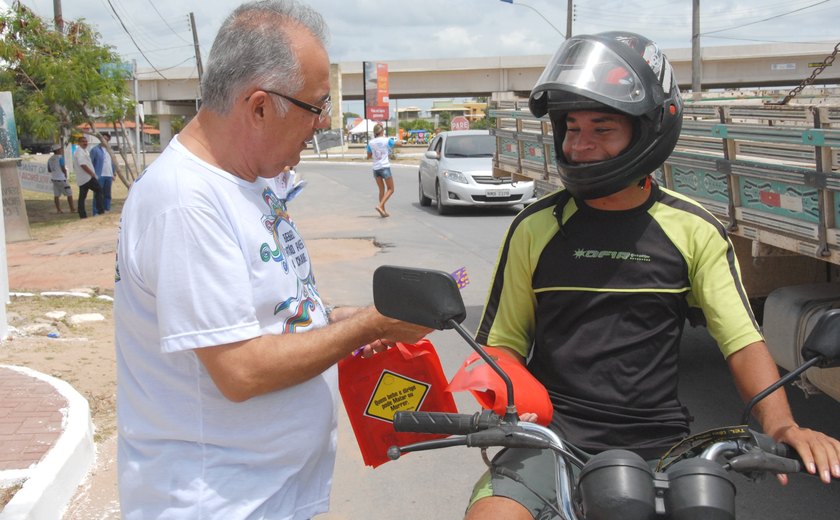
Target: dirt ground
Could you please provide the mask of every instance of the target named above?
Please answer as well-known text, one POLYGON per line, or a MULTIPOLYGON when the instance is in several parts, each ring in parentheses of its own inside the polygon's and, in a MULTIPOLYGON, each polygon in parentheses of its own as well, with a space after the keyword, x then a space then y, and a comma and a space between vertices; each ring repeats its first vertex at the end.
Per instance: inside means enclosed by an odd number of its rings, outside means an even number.
MULTIPOLYGON (((56 214, 51 198, 46 200, 27 200, 26 205, 31 227, 32 240, 6 244, 10 292, 28 295, 13 295, 6 313, 12 336, 0 344, 0 364, 25 366, 68 382, 89 401, 99 455, 92 479, 105 479, 105 486, 88 483, 80 492, 66 518, 119 518, 116 509, 102 515, 109 508, 89 503, 96 500, 115 505, 116 491, 113 458, 116 431, 115 408, 116 383, 112 299, 114 288, 114 270, 116 239, 123 199, 114 199, 111 213, 82 220, 68 211, 63 200, 64 214, 56 214), (73 315, 99 313, 105 320, 74 325, 70 319, 73 315), (77 296, 41 296, 45 292, 61 291, 90 294, 88 298, 77 296), (104 497, 85 496, 89 491, 104 488, 104 497), (63 311, 67 315, 48 317, 53 311, 63 311), (47 337, 51 331, 57 338, 47 337)), ((307 240, 307 247, 316 266, 375 254, 377 246, 365 240, 307 240)))
MULTIPOLYGON (((10 290, 13 294, 6 310, 11 332, 10 339, 0 344, 0 363, 28 367, 66 381, 88 399, 96 429, 97 442, 114 434, 115 358, 113 344, 112 302, 108 299, 95 297, 101 295, 112 296, 114 284, 114 255, 119 214, 113 213, 82 220, 68 214, 54 216, 60 223, 40 228, 38 216, 32 216, 32 240, 7 244, 7 258, 10 290), (104 316, 105 320, 73 325, 70 320, 72 315, 98 313, 104 316), (66 291, 92 294, 89 298, 74 296, 39 296, 44 291, 66 291), (68 313, 63 317, 48 318, 46 314, 52 311, 62 311, 68 313), (57 332, 58 338, 47 338, 49 331, 57 332), (14 293, 29 293, 33 296, 15 296, 14 293)), ((30 214, 34 210, 27 201, 30 214)))

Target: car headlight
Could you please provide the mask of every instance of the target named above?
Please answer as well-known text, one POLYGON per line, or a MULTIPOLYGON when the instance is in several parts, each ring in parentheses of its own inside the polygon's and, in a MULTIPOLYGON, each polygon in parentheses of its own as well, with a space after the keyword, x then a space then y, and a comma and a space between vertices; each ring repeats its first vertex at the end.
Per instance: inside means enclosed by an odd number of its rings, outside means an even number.
POLYGON ((462 172, 451 170, 445 170, 441 173, 444 177, 453 182, 464 184, 468 184, 467 177, 462 172))

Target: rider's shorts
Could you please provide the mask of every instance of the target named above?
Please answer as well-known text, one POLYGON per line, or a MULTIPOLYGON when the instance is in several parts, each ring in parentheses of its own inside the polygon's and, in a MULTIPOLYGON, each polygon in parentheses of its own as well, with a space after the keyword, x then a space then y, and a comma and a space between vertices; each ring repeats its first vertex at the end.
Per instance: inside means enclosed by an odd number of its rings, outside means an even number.
POLYGON ((528 485, 532 490, 508 477, 496 474, 491 474, 490 469, 481 477, 474 487, 470 502, 470 506, 479 499, 494 496, 506 497, 517 502, 527 509, 535 519, 556 517, 553 510, 535 492, 549 500, 554 504, 556 500, 555 473, 556 469, 554 453, 550 450, 522 449, 507 449, 500 452, 494 459, 493 464, 517 473, 528 485))

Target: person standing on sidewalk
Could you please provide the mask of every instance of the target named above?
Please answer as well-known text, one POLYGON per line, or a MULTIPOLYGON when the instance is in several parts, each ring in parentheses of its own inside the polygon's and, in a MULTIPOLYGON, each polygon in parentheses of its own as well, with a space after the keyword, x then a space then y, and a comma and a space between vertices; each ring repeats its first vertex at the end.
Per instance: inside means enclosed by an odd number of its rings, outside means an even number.
POLYGON ((387 201, 394 193, 394 183, 390 167, 390 156, 396 144, 395 139, 384 136, 384 127, 380 124, 374 125, 374 139, 370 140, 366 148, 368 159, 373 159, 373 175, 379 190, 378 204, 375 208, 382 218, 390 216, 385 209, 385 205, 387 201))
POLYGON ((90 190, 94 193, 93 201, 94 215, 97 213, 104 213, 102 198, 102 189, 95 174, 89 153, 87 150, 88 140, 86 136, 82 135, 77 142, 78 145, 73 155, 74 173, 76 177, 76 182, 79 187, 78 208, 78 212, 81 219, 87 218, 87 213, 85 208, 87 195, 90 190))
POLYGON ((295 0, 264 0, 242 4, 224 21, 213 44, 202 81, 203 102, 197 114, 135 182, 122 210, 117 252, 114 313, 117 376, 118 473, 121 513, 126 520, 145 519, 305 520, 327 511, 337 443, 337 362, 361 347, 367 354, 398 342, 415 343, 431 330, 384 317, 373 307, 331 309, 322 302, 304 240, 294 224, 275 178, 286 167, 294 167, 315 131, 330 126, 330 62, 326 50, 326 27, 320 14, 295 0))
MULTIPOLYGON (((93 147, 90 152, 90 156, 94 169, 96 175, 102 189, 103 207, 105 211, 110 211, 111 201, 112 184, 115 170, 115 167, 108 149, 111 137, 108 133, 102 134, 103 142, 93 147)), ((97 209, 95 205, 93 209, 93 214, 97 215, 97 209)))
POLYGON ((51 147, 53 153, 48 160, 47 167, 48 173, 50 174, 53 187, 54 201, 57 213, 63 213, 60 204, 60 196, 66 195, 69 208, 71 213, 75 212, 74 204, 72 194, 72 189, 67 180, 67 172, 64 159, 64 147, 60 144, 56 144, 51 147))

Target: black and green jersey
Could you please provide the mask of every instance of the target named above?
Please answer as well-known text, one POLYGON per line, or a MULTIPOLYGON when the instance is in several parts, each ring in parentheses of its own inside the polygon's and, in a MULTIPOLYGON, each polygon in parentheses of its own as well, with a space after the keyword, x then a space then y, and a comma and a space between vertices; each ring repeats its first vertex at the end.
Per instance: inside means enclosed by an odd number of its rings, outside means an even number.
POLYGON ((529 370, 547 387, 555 409, 553 424, 566 439, 583 449, 595 452, 618 447, 633 449, 645 457, 653 457, 688 433, 688 414, 678 399, 678 347, 686 317, 701 316, 725 357, 762 338, 743 289, 734 250, 721 223, 693 200, 654 185, 646 205, 627 211, 600 211, 578 202, 562 191, 539 200, 515 217, 503 243, 477 337, 479 343, 513 348, 527 358, 529 370))

